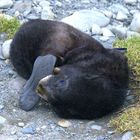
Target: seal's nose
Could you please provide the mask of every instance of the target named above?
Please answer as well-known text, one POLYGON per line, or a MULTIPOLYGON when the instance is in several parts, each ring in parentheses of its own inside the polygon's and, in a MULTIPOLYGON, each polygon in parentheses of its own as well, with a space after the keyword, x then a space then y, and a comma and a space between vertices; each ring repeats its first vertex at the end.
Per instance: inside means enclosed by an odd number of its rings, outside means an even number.
POLYGON ((52 75, 49 75, 47 76, 39 81, 39 82, 36 89, 37 94, 42 98, 46 100, 48 100, 48 94, 47 85, 50 78, 52 78, 52 75))

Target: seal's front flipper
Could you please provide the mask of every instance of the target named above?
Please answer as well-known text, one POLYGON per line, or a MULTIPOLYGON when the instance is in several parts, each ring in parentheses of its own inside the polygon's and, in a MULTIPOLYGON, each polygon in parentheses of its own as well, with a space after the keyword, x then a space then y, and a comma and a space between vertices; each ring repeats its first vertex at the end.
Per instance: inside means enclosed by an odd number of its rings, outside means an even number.
POLYGON ((39 81, 44 77, 48 75, 52 74, 56 61, 56 57, 52 55, 48 55, 44 56, 41 56, 37 57, 37 58, 34 64, 32 73, 29 79, 26 83, 23 89, 23 93, 20 97, 19 103, 21 108, 22 109, 28 111, 32 109, 39 101, 40 97, 36 94, 36 88, 38 84, 39 81))

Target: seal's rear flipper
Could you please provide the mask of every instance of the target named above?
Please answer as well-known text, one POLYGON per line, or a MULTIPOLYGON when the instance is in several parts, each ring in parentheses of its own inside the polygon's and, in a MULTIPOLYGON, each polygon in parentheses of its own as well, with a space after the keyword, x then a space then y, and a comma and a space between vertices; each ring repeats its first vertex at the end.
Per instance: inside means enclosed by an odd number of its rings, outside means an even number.
POLYGON ((37 57, 37 58, 34 64, 32 73, 29 79, 26 83, 23 89, 23 93, 20 97, 19 103, 21 108, 24 110, 28 111, 32 109, 39 101, 40 97, 36 94, 36 88, 38 84, 39 81, 46 76, 52 74, 56 61, 56 57, 52 55, 47 55, 45 56, 41 56, 37 57))

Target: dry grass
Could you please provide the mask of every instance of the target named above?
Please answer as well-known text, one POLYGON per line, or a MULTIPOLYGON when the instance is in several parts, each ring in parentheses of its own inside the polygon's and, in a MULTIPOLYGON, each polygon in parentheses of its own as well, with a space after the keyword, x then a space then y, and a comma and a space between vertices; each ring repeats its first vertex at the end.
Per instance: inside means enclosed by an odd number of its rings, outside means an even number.
POLYGON ((134 94, 137 95, 138 101, 132 106, 130 106, 121 113, 115 118, 112 118, 111 122, 110 120, 110 125, 114 127, 120 132, 128 131, 128 130, 132 131, 134 135, 133 140, 140 140, 140 37, 133 37, 126 40, 118 40, 114 43, 114 47, 122 48, 127 48, 127 54, 126 54, 128 58, 128 62, 130 67, 130 90, 133 91, 134 94))

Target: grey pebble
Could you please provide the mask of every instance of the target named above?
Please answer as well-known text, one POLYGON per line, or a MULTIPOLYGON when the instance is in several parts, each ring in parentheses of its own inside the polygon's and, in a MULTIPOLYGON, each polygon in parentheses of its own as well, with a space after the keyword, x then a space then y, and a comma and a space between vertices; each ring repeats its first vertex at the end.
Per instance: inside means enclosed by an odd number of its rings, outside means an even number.
POLYGON ((109 37, 105 36, 101 36, 99 39, 104 42, 109 40, 109 37))
POLYGON ((98 131, 102 129, 102 126, 98 125, 93 125, 92 124, 91 129, 98 130, 98 131))
POLYGON ((35 128, 31 127, 24 127, 26 128, 22 128, 21 132, 24 134, 31 134, 32 135, 36 133, 35 128))
POLYGON ((19 122, 18 125, 20 127, 24 127, 26 125, 22 122, 19 122))
POLYGON ((106 136, 99 136, 94 139, 95 140, 108 140, 110 139, 106 136))
POLYGON ((11 132, 11 133, 9 134, 14 135, 16 134, 16 130, 12 131, 11 132))
POLYGON ((0 125, 1 125, 5 124, 7 120, 5 120, 7 119, 2 116, 0 116, 0 125))
POLYGON ((130 131, 129 131, 125 133, 124 133, 121 140, 131 140, 133 135, 134 134, 130 131))
POLYGON ((35 15, 31 14, 30 13, 27 17, 27 19, 32 20, 40 18, 39 17, 35 15))
POLYGON ((115 132, 116 131, 107 131, 108 134, 113 135, 115 132))
POLYGON ((4 109, 4 105, 0 104, 0 111, 4 109))

